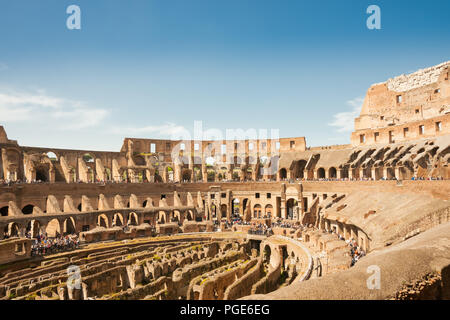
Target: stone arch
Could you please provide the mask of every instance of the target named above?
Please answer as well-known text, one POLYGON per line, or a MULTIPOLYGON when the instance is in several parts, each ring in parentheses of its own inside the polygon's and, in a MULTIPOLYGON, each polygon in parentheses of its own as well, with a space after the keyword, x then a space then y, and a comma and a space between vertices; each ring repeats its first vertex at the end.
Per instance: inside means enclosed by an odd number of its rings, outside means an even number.
POLYGON ((29 204, 27 205, 22 208, 22 212, 24 215, 28 215, 32 214, 34 209, 34 205, 29 204))
POLYGON ((54 161, 58 161, 58 156, 52 151, 47 152, 45 155, 50 159, 48 160, 54 161))
POLYGON ((182 222, 182 216, 180 211, 178 210, 174 210, 172 216, 172 221, 170 222, 182 222))
POLYGON ((297 201, 293 198, 291 198, 286 201, 286 207, 287 217, 288 219, 292 219, 294 214, 294 210, 297 205, 297 201))
POLYGON ((104 214, 99 214, 97 218, 97 225, 100 227, 108 228, 109 226, 108 217, 104 214))
POLYGON ((159 219, 158 219, 161 224, 165 224, 167 220, 166 213, 165 211, 160 211, 159 214, 159 219))
POLYGON ((192 210, 188 210, 186 217, 188 221, 190 221, 194 220, 194 214, 192 210))
POLYGON ((4 233, 4 235, 6 235, 9 237, 19 237, 20 230, 20 226, 15 222, 11 222, 5 226, 4 233))
POLYGON ((130 212, 128 215, 128 225, 135 225, 135 226, 139 224, 139 221, 137 213, 134 212, 130 212))
POLYGON ((115 213, 113 217, 113 226, 123 226, 124 224, 124 219, 121 213, 115 213))
POLYGON ((306 160, 297 160, 294 167, 293 174, 295 179, 300 178, 304 178, 304 172, 307 162, 306 160))
POLYGON ((66 218, 63 223, 63 233, 66 234, 75 234, 76 232, 76 226, 75 221, 72 216, 68 218, 66 218))
POLYGON ((338 178, 337 177, 337 169, 334 167, 330 167, 328 173, 329 171, 328 177, 332 179, 338 178))
POLYGON ((324 179, 325 177, 325 169, 323 168, 319 168, 317 171, 317 178, 320 179, 324 179))
POLYGON ((48 222, 47 226, 46 224, 45 232, 47 233, 48 237, 52 238, 56 237, 61 234, 61 231, 60 224, 59 220, 55 218, 48 222))
POLYGON ((36 238, 40 233, 41 224, 39 221, 35 220, 30 220, 27 224, 26 232, 31 234, 31 238, 36 238))

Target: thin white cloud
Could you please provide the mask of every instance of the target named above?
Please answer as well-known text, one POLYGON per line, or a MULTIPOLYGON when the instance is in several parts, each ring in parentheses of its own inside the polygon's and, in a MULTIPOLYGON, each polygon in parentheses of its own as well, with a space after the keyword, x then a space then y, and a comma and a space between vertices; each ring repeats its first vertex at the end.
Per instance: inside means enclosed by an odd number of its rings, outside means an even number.
POLYGON ((0 92, 0 121, 3 123, 32 123, 36 125, 42 125, 63 130, 72 130, 95 126, 102 122, 108 116, 109 111, 105 109, 101 109, 89 108, 84 102, 65 99, 48 95, 41 89, 33 93, 24 92, 0 92))
POLYGON ((8 65, 7 65, 4 63, 0 62, 0 71, 3 71, 8 69, 8 65))
POLYGON ((357 97, 357 98, 347 101, 347 105, 351 106, 353 111, 337 113, 333 116, 334 120, 327 125, 337 127, 337 132, 349 132, 353 131, 354 127, 354 119, 359 116, 362 106, 364 99, 363 97, 357 97))
POLYGON ((161 125, 157 125, 141 127, 115 128, 113 129, 115 133, 125 134, 130 135, 150 135, 153 137, 173 139, 179 139, 188 135, 190 136, 189 131, 183 126, 177 124, 169 122, 167 122, 161 125))

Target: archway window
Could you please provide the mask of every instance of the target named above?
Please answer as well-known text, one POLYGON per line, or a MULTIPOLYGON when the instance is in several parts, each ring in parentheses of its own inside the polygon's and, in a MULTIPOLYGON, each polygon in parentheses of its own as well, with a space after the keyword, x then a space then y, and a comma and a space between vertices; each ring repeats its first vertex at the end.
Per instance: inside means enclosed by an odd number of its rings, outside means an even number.
POLYGON ((280 171, 280 179, 287 179, 287 170, 284 168, 283 167, 280 171))
POLYGON ((25 205, 27 206, 23 207, 22 212, 23 214, 28 215, 33 213, 34 206, 32 205, 25 205))
POLYGON ((337 178, 337 171, 335 167, 331 167, 329 170, 329 178, 333 178, 331 179, 337 178))
POLYGON ((48 158, 52 161, 58 161, 58 158, 54 152, 49 152, 46 154, 48 158))
POLYGON ((317 172, 317 175, 319 179, 321 179, 325 178, 325 169, 323 168, 319 168, 317 172))

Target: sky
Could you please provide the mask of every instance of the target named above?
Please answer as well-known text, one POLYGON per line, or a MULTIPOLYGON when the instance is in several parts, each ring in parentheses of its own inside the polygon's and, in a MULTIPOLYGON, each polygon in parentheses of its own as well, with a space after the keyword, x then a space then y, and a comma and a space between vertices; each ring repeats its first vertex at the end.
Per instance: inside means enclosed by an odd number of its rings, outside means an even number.
POLYGON ((347 144, 366 91, 372 84, 450 60, 450 1, 362 0, 323 1, 277 0, 69 0, 0 0, 0 125, 4 126, 9 138, 19 141, 19 145, 94 150, 119 151, 125 137, 148 138, 170 138, 184 132, 193 133, 194 121, 202 121, 203 130, 214 129, 225 133, 227 129, 262 129, 279 131, 279 137, 306 137, 307 146, 347 144), (381 29, 368 30, 366 22, 370 15, 366 11, 370 5, 378 5, 381 11, 381 29), (71 15, 65 12, 70 5, 78 5, 81 11, 81 29, 69 30, 66 22, 71 15))

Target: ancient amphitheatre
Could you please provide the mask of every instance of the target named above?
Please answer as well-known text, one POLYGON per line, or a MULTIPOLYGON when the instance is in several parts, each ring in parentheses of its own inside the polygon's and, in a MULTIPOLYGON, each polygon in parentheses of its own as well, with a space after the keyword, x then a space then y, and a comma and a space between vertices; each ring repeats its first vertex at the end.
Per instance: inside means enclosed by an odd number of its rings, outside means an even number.
POLYGON ((450 61, 406 75, 397 76, 369 88, 348 145, 308 147, 304 137, 257 141, 224 141, 225 152, 213 141, 191 141, 188 148, 173 140, 125 139, 120 152, 105 152, 86 150, 68 150, 23 146, 8 137, 4 128, 0 126, 0 299, 38 300, 135 299, 157 300, 174 299, 201 300, 266 299, 450 299, 450 79, 450 61), (35 244, 43 239, 61 243, 51 248, 35 244), (78 270, 79 277, 70 283, 68 270, 78 270), (69 238, 78 240, 76 245, 63 244, 69 238), (378 269, 379 278, 368 282, 378 269), (214 158, 214 164, 207 163, 207 156, 214 158))

